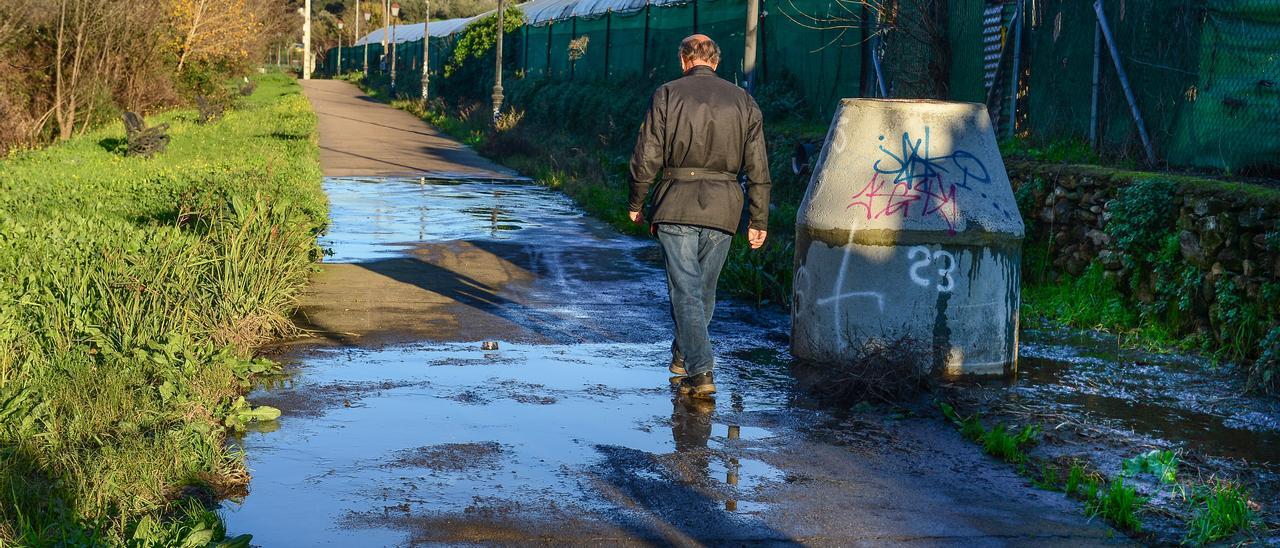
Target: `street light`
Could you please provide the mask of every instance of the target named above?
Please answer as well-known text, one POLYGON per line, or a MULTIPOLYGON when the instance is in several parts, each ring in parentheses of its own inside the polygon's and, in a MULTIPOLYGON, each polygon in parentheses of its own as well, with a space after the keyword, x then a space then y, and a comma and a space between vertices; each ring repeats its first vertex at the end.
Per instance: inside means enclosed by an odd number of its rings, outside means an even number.
POLYGON ((396 40, 395 35, 400 6, 398 2, 393 2, 390 7, 391 23, 391 57, 390 64, 391 78, 390 82, 391 98, 395 99, 396 67, 396 40))
POLYGON ((310 80, 311 50, 311 0, 305 0, 305 5, 300 9, 304 18, 303 29, 303 47, 304 51, 303 54, 304 58, 302 64, 303 80, 310 80))
POLYGON ((493 101, 493 119, 496 125, 500 112, 501 106, 503 101, 502 70, 504 31, 504 19, 505 5, 504 0, 498 0, 497 21, 497 27, 495 81, 492 97, 493 101))
MULTIPOLYGON (((365 76, 367 77, 368 69, 368 51, 369 41, 366 37, 364 48, 363 61, 363 71, 365 76)), ((366 23, 366 28, 370 21, 372 13, 366 10, 363 14, 363 18, 366 23)), ((357 17, 357 22, 360 20, 357 17)))
POLYGON ((425 111, 428 103, 429 77, 430 66, 429 55, 429 48, 430 36, 429 32, 430 6, 429 0, 425 0, 426 12, 424 21, 423 42, 422 88, 421 93, 421 108, 425 111))
POLYGON ((337 25, 338 31, 338 43, 337 66, 337 75, 341 77, 342 71, 342 31, 344 28, 344 24, 342 21, 338 21, 337 25))

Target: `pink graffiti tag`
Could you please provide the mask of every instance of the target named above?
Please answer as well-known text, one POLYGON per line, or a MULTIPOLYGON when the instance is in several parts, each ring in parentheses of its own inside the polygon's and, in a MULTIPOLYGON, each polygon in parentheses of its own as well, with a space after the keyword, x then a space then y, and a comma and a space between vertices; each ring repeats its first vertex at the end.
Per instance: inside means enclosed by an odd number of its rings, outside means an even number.
MULTIPOLYGON (((908 133, 903 132, 899 149, 895 152, 881 145, 877 148, 884 154, 871 165, 874 174, 865 187, 852 197, 852 201, 846 209, 852 209, 856 206, 865 209, 867 221, 897 215, 905 218, 913 214, 923 218, 932 215, 939 215, 947 224, 949 233, 954 234, 959 218, 957 196, 960 190, 976 191, 976 185, 988 185, 991 181, 988 170, 977 157, 963 150, 956 150, 947 155, 933 156, 930 150, 930 129, 926 126, 923 139, 912 140, 908 133), (913 211, 912 206, 918 203, 919 207, 913 211)), ((994 202, 992 207, 1009 215, 994 202)), ((984 200, 988 194, 979 192, 984 200)))
POLYGON ((954 234, 959 215, 956 197, 957 185, 947 185, 938 180, 918 180, 913 184, 909 182, 890 183, 882 178, 876 173, 862 189, 851 197, 853 201, 845 208, 849 210, 860 206, 865 212, 866 221, 897 215, 905 218, 913 214, 912 205, 921 204, 914 212, 918 216, 940 215, 947 223, 949 233, 954 234))

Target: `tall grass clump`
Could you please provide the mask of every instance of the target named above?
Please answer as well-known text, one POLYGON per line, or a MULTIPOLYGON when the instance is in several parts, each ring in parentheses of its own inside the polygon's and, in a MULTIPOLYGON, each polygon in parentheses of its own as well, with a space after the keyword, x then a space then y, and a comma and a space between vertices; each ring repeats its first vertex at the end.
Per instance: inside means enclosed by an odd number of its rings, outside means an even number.
POLYGON ((194 111, 171 111, 152 120, 171 124, 169 151, 147 159, 123 156, 123 126, 115 124, 52 148, 15 155, 0 162, 0 544, 175 544, 223 534, 207 504, 242 489, 248 479, 240 458, 223 445, 226 434, 252 418, 271 418, 271 409, 254 409, 239 398, 250 376, 274 369, 269 362, 252 359, 252 348, 289 328, 286 314, 309 274, 326 216, 314 135, 315 117, 295 81, 280 74, 261 76, 256 92, 217 123, 198 126, 194 111))
POLYGON ((1229 538, 1238 532, 1250 529, 1260 520, 1251 507, 1246 493, 1238 486, 1225 481, 1212 484, 1195 495, 1194 500, 1198 507, 1188 527, 1186 542, 1201 545, 1229 538))

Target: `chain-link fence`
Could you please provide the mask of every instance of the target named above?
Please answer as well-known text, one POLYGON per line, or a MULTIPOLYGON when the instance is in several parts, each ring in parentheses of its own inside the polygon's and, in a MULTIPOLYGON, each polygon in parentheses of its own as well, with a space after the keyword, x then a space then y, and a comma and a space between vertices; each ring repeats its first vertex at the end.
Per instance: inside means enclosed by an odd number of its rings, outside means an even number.
MULTIPOLYGON (((1280 167, 1280 2, 1273 0, 1103 0, 1103 20, 1086 0, 761 0, 755 83, 784 85, 803 98, 807 113, 817 122, 828 118, 841 97, 878 96, 882 86, 890 97, 926 97, 986 103, 1003 136, 1017 134, 1035 145, 1070 140, 1088 143, 1106 156, 1145 160, 1147 148, 1136 120, 1140 118, 1157 165, 1275 173, 1280 167), (1121 70, 1127 78, 1129 94, 1120 80, 1121 70)), ((721 76, 743 84, 746 0, 691 0, 683 2, 653 1, 620 11, 600 2, 586 14, 529 23, 507 37, 507 66, 528 78, 633 81, 646 88, 678 76, 677 43, 694 31, 710 35, 722 46, 721 76)), ((422 40, 395 45, 398 90, 420 91, 422 40)), ((431 37, 432 78, 438 78, 457 35, 431 37)), ((342 49, 344 71, 362 68, 364 45, 342 49)), ((387 72, 380 43, 369 45, 370 72, 387 72)), ((337 49, 327 53, 325 69, 335 72, 337 49)))

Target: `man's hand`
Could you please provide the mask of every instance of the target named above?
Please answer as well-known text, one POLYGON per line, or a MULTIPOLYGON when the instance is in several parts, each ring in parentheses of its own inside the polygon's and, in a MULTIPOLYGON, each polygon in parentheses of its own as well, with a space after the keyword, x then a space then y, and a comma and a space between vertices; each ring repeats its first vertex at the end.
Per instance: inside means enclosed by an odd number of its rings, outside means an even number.
POLYGON ((767 231, 758 229, 748 228, 748 238, 751 249, 758 249, 762 247, 767 237, 767 231))
POLYGON ((636 224, 643 224, 643 219, 640 211, 630 211, 629 216, 631 221, 636 224))

